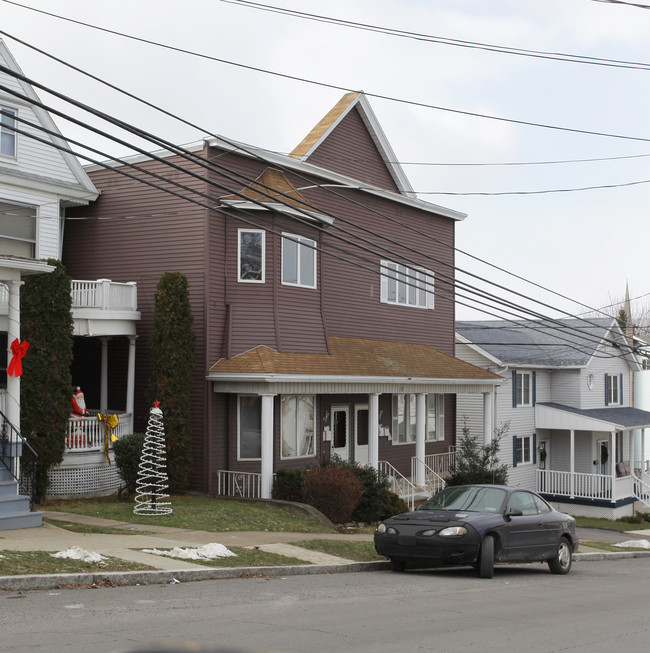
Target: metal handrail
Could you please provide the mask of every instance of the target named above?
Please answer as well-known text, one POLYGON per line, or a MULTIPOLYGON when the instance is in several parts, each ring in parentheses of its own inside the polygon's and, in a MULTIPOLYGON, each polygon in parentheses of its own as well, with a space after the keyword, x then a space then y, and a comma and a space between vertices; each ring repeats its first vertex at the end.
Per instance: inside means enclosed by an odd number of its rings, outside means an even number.
POLYGON ((34 494, 37 456, 35 451, 27 441, 9 421, 4 413, 0 412, 0 464, 11 473, 19 488, 21 494, 29 496, 30 500, 30 510, 34 510, 34 494), (26 464, 23 457, 25 450, 29 453, 29 464, 26 464))
POLYGON ((392 491, 406 501, 410 510, 414 510, 417 488, 410 480, 404 476, 392 465, 386 461, 378 461, 378 470, 379 476, 389 480, 391 492, 392 491))
POLYGON ((411 460, 411 476, 413 480, 418 478, 417 472, 418 464, 421 465, 424 471, 424 483, 422 487, 431 494, 434 494, 445 488, 447 484, 444 478, 431 468, 426 462, 421 460, 414 456, 411 460))

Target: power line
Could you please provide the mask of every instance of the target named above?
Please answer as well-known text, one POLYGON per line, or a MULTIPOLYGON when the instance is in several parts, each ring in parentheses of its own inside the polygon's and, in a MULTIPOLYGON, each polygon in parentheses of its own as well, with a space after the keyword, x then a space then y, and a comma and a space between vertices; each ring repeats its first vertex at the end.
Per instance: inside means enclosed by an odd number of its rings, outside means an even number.
MULTIPOLYGON (((169 50, 249 70, 300 82, 344 92, 352 92, 355 90, 342 86, 328 83, 239 63, 142 38, 91 24, 30 7, 8 0, 3 1, 23 8, 86 27, 169 50)), ((644 142, 650 142, 650 138, 640 137, 553 125, 491 115, 482 113, 451 108, 364 91, 365 96, 387 101, 471 117, 492 120, 506 123, 570 133, 644 142)), ((12 38, 7 32, 0 32, 12 38)))

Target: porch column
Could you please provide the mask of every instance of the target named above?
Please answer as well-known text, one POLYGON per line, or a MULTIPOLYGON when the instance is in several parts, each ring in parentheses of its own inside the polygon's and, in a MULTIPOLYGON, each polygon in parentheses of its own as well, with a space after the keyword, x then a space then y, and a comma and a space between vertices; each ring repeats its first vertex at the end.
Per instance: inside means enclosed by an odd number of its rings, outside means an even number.
POLYGON ((368 402, 369 422, 368 426, 369 430, 368 437, 368 451, 369 465, 376 470, 378 469, 379 422, 379 393, 368 394, 368 402))
POLYGON ((575 432, 572 428, 570 431, 570 497, 573 498, 575 497, 575 432))
POLYGON ((640 459, 641 463, 641 470, 642 474, 647 471, 647 467, 645 455, 646 447, 646 428, 641 428, 641 455, 640 459))
POLYGON ((493 433, 492 422, 493 392, 485 392, 483 395, 483 442, 485 446, 491 443, 493 433))
POLYGON ((101 344, 101 368, 100 391, 100 412, 104 413, 107 411, 108 373, 108 338, 100 338, 101 344))
POLYGON ((127 379, 126 402, 126 412, 131 414, 131 424, 133 424, 134 400, 135 372, 136 337, 137 336, 129 336, 129 351, 128 356, 127 379))
POLYGON ((426 394, 421 393, 416 395, 416 473, 415 484, 421 487, 425 486, 426 477, 424 461, 425 457, 426 427, 427 429, 426 410, 426 394))
POLYGON ((610 432, 610 446, 611 450, 610 465, 611 487, 611 501, 615 503, 616 495, 616 462, 617 458, 616 441, 616 432, 610 432))
MULTIPOLYGON (((7 361, 11 361, 12 357, 11 346, 12 342, 16 339, 20 339, 20 287, 23 282, 14 280, 5 282, 9 290, 8 303, 8 320, 7 343, 8 348, 7 357, 7 361)), ((12 376, 7 375, 6 417, 9 422, 20 432, 20 377, 12 376)))
POLYGON ((274 401, 275 395, 271 394, 262 395, 261 418, 261 486, 260 490, 261 498, 270 499, 272 494, 273 476, 274 463, 273 458, 273 451, 274 431, 273 427, 274 401))

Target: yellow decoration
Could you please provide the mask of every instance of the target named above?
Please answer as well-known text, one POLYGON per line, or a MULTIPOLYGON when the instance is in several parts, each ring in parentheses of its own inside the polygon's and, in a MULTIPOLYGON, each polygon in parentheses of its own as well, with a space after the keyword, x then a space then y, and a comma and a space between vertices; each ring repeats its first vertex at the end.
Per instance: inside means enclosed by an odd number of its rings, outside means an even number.
POLYGON ((106 415, 100 413, 96 416, 100 422, 104 423, 105 441, 105 454, 109 464, 111 464, 109 453, 109 442, 115 442, 119 439, 113 434, 113 429, 117 427, 119 420, 117 414, 110 415, 106 415))

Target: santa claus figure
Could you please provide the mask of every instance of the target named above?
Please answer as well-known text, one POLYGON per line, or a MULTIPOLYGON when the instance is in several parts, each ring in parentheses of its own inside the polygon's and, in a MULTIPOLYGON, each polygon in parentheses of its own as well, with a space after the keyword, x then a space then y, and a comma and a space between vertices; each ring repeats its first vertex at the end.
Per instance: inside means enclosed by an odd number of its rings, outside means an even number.
POLYGON ((73 395, 71 400, 73 416, 78 417, 85 417, 89 415, 88 410, 86 407, 84 395, 80 388, 81 387, 77 387, 73 395))

